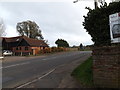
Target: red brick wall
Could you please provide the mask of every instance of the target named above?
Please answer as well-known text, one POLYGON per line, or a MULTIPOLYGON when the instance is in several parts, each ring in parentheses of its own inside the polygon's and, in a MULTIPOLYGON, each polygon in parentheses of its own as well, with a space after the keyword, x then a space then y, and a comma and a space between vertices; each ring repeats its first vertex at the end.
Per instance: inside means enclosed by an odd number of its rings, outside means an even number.
MULTIPOLYGON (((42 48, 44 47, 28 47, 28 50, 25 50, 25 46, 21 46, 21 50, 20 51, 20 46, 18 47, 14 47, 13 50, 14 53, 22 53, 20 52, 27 53, 32 53, 34 55, 40 54, 40 50, 44 49, 42 48), (18 48, 18 50, 15 49, 18 48)), ((46 49, 48 47, 43 48, 46 49)))
POLYGON ((95 86, 105 88, 103 87, 108 88, 117 88, 119 87, 120 89, 120 46, 110 46, 112 47, 108 46, 110 47, 97 47, 93 48, 93 54, 92 52, 93 56, 93 79, 95 86))
POLYGON ((39 52, 44 49, 47 49, 49 47, 30 47, 35 50, 34 54, 36 55, 41 53, 39 52))
POLYGON ((33 53, 35 55, 40 53, 41 47, 32 47, 30 48, 34 50, 33 53))
POLYGON ((32 52, 32 51, 31 47, 28 47, 28 50, 25 50, 25 46, 21 46, 21 51, 19 46, 17 51, 16 48, 18 47, 14 47, 13 49, 13 52, 32 52))

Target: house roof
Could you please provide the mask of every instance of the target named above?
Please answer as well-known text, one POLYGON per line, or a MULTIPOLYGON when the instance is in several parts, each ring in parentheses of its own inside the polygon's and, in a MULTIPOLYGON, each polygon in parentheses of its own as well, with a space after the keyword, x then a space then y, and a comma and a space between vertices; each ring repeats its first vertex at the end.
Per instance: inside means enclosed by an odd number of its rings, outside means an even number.
POLYGON ((45 40, 42 40, 32 39, 25 36, 19 36, 15 37, 9 37, 11 38, 2 37, 4 38, 6 42, 19 42, 20 45, 20 43, 23 39, 31 46, 41 46, 48 47, 48 45, 43 41, 45 40))
POLYGON ((42 40, 32 39, 25 36, 23 36, 24 40, 26 40, 29 45, 32 46, 43 46, 48 47, 48 45, 42 40))
POLYGON ((18 36, 16 37, 3 37, 3 40, 4 38, 6 42, 14 42, 21 41, 23 37, 24 36, 18 36))

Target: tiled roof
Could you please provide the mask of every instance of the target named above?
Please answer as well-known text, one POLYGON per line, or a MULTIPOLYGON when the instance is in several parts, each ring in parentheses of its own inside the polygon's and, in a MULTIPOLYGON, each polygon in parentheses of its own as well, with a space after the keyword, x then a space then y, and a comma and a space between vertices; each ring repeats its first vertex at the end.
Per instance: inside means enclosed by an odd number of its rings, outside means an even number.
POLYGON ((6 42, 12 42, 21 41, 23 37, 24 36, 18 36, 16 37, 3 37, 3 40, 4 38, 6 42))
POLYGON ((32 39, 25 36, 23 36, 24 40, 26 40, 29 45, 32 46, 43 46, 48 47, 48 45, 42 40, 32 39))
POLYGON ((8 42, 19 42, 20 44, 21 40, 25 39, 24 40, 31 46, 41 46, 48 47, 48 45, 42 40, 32 39, 25 36, 19 36, 15 37, 11 37, 9 38, 4 37, 5 41, 8 42))

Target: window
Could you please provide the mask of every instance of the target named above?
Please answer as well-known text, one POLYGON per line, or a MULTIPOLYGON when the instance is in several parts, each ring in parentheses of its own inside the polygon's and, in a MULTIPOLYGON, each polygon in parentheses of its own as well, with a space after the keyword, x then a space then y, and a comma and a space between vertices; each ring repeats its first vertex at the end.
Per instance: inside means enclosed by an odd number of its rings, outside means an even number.
POLYGON ((16 50, 21 50, 21 47, 16 47, 16 50))
POLYGON ((16 50, 18 50, 18 47, 16 47, 16 50))
POLYGON ((25 47, 25 50, 28 50, 28 47, 25 47))
POLYGON ((42 48, 45 49, 45 47, 42 48))
POLYGON ((19 47, 19 50, 21 50, 21 47, 19 47))

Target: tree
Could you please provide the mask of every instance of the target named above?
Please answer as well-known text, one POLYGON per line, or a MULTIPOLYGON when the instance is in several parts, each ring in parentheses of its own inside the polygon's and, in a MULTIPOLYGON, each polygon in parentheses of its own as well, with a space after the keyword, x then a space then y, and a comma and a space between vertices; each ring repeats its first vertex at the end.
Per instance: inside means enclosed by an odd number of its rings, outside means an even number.
POLYGON ((87 16, 84 16, 84 20, 83 25, 84 27, 91 36, 92 38, 92 40, 96 46, 111 45, 110 32, 109 19, 109 15, 119 12, 120 12, 120 7, 119 9, 120 5, 120 2, 112 2, 114 3, 110 3, 108 7, 106 2, 104 5, 103 5, 97 8, 92 10, 93 9, 87 8, 89 11, 87 14, 87 16))
POLYGON ((80 47, 80 49, 83 49, 83 44, 81 42, 80 47))
POLYGON ((56 43, 58 47, 69 47, 69 46, 68 42, 62 39, 58 39, 57 41, 56 39, 55 45, 56 43))
POLYGON ((4 23, 2 19, 0 19, 0 36, 5 36, 5 27, 4 23))
POLYGON ((20 35, 29 37, 30 38, 39 39, 43 39, 43 37, 41 33, 41 31, 38 25, 33 21, 28 20, 26 21, 25 21, 17 23, 17 24, 16 28, 20 35))

